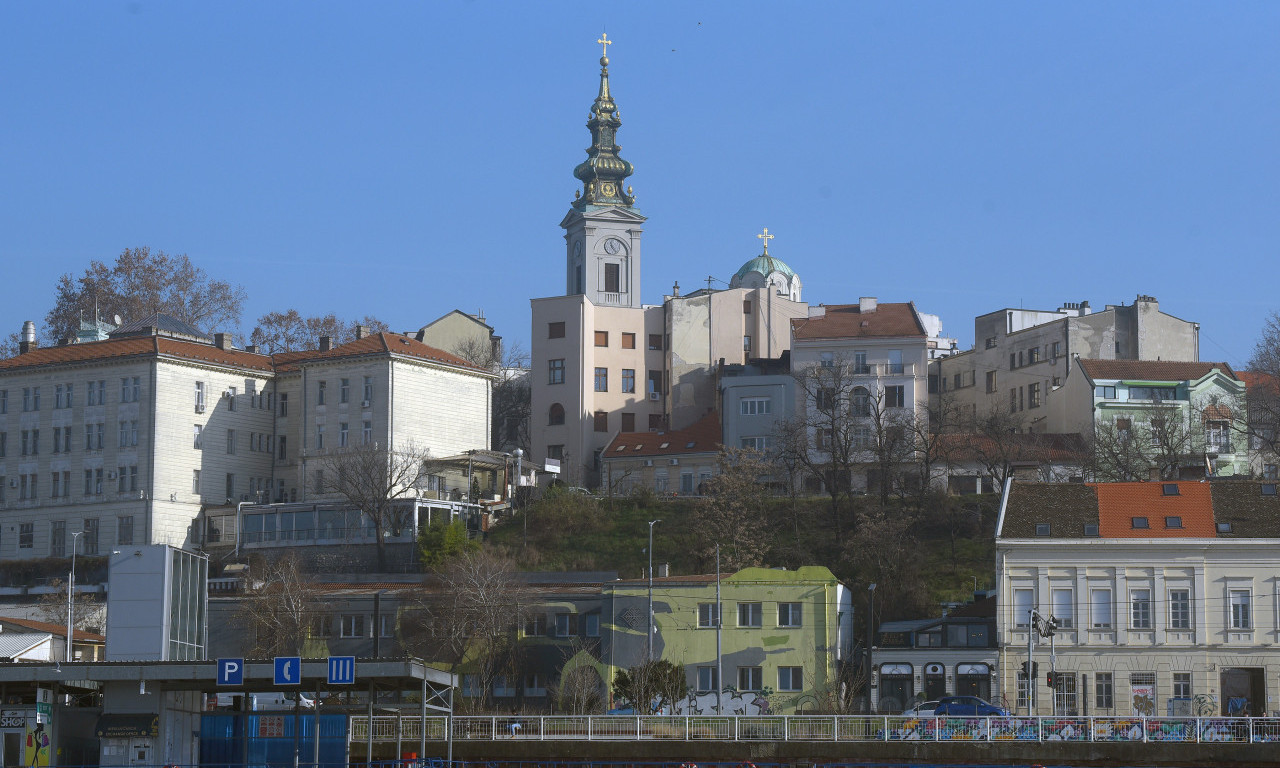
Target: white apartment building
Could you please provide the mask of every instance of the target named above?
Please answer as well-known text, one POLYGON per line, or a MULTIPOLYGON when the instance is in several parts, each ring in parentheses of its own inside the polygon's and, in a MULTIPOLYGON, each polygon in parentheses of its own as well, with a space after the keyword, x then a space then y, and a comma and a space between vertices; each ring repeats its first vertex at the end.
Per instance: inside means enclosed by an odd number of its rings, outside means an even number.
POLYGON ((1280 682, 1280 499, 1275 482, 1225 481, 1207 482, 1148 482, 1085 484, 1008 483, 997 522, 998 631, 1001 649, 999 688, 1005 700, 1025 711, 1027 692, 1022 665, 1027 659, 1031 609, 1060 623, 1052 640, 1035 637, 1033 652, 1038 674, 1032 684, 1032 709, 1039 714, 1142 715, 1260 715, 1275 711, 1280 682), (1054 690, 1047 688, 1048 672, 1054 671, 1054 690))
POLYGON ((103 554, 118 546, 161 544, 189 547, 203 542, 193 525, 201 513, 246 502, 308 499, 309 459, 361 440, 395 446, 411 442, 439 457, 488 446, 490 373, 397 333, 368 335, 340 347, 270 356, 233 348, 225 334, 209 338, 172 318, 157 316, 111 338, 46 348, 25 344, 23 353, 0 362, 0 560, 66 556, 103 554))
POLYGON ((1073 430, 1058 422, 1048 407, 1071 374, 1069 362, 1073 357, 1112 360, 1199 360, 1199 325, 1162 312, 1155 297, 1138 295, 1132 305, 1108 305, 1101 311, 1094 312, 1087 301, 1065 304, 1055 310, 1001 309, 974 318, 975 348, 936 360, 937 396, 978 417, 994 413, 1006 414, 1013 402, 1012 422, 1021 422, 1019 431, 1068 432, 1073 430))

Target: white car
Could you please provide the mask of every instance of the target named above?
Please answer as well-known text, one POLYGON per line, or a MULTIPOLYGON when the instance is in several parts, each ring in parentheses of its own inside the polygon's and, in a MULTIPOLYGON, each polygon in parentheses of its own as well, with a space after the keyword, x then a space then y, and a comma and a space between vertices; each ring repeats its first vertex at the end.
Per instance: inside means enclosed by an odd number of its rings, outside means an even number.
POLYGON ((932 717, 936 708, 939 706, 940 702, 935 700, 922 702, 902 712, 904 716, 919 717, 932 717))

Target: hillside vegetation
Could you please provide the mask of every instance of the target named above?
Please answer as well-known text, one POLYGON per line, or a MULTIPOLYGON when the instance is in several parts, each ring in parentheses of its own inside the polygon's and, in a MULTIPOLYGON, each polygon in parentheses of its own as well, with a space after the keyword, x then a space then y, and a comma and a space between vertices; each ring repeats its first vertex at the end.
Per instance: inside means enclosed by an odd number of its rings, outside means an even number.
MULTIPOLYGON (((878 499, 860 498, 835 515, 830 499, 821 496, 793 500, 765 496, 752 514, 760 542, 758 554, 738 552, 737 562, 725 552, 727 542, 722 541, 722 570, 726 572, 748 565, 795 568, 805 565, 824 565, 854 591, 854 601, 863 600, 867 583, 876 582, 880 620, 937 615, 941 603, 968 601, 975 587, 988 588, 994 583, 994 526, 998 495, 956 497, 929 496, 928 500, 891 499, 882 507, 878 499)), ((487 545, 509 553, 524 570, 614 570, 623 578, 642 578, 647 566, 648 520, 662 520, 654 526, 654 564, 669 564, 673 575, 715 572, 714 545, 706 531, 717 528, 706 499, 688 498, 660 499, 649 494, 623 499, 602 499, 552 490, 491 531, 487 545)))

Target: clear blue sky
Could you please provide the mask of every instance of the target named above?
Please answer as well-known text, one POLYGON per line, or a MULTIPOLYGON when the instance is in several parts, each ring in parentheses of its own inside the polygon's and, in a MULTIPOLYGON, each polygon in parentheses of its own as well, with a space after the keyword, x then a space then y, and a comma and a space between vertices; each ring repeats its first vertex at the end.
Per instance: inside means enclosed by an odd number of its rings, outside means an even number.
POLYGON ((380 317, 397 330, 416 328, 454 308, 483 311, 499 333, 528 347, 530 299, 564 291, 561 219, 577 187, 571 172, 590 140, 584 124, 597 84, 600 31, 609 33, 612 83, 624 123, 619 136, 646 224, 643 299, 656 304, 676 280, 685 291, 730 275, 758 250, 761 227, 776 235, 770 250, 800 272, 809 302, 913 301, 969 347, 974 315, 1009 306, 1048 308, 1088 298, 1095 307, 1152 293, 1165 311, 1202 324, 1202 358, 1244 362, 1276 296, 1280 222, 1280 3, 791 3, 271 2, 163 3, 141 2, 7 2, 0 6, 0 244, 4 334, 47 313, 56 277, 139 244, 189 255, 212 275, 242 284, 249 293, 244 326, 271 309, 380 317))

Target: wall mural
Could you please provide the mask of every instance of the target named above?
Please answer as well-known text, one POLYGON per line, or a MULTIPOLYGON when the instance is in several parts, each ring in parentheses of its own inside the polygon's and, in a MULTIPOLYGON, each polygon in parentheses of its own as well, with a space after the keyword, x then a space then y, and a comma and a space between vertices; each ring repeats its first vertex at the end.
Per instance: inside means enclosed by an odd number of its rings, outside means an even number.
MULTIPOLYGON (((731 688, 726 688, 721 693, 721 703, 724 715, 766 715, 771 713, 769 700, 766 694, 752 691, 740 692, 731 688)), ((676 715, 714 715, 717 711, 717 696, 716 692, 695 693, 691 692, 684 698, 675 703, 674 710, 676 715)))

